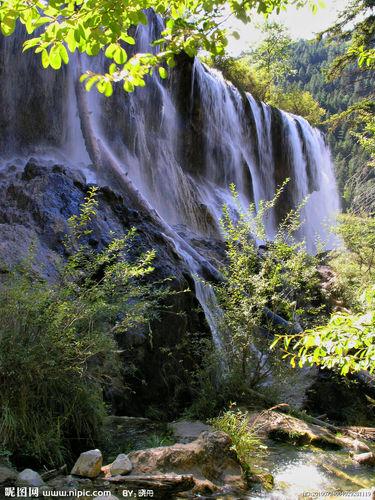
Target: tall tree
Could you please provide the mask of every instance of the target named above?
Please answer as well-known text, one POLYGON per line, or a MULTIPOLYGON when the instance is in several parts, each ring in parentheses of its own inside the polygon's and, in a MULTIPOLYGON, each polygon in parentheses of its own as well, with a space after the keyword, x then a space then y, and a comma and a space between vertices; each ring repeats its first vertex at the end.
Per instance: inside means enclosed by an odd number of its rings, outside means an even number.
POLYGON ((249 59, 251 64, 255 67, 256 71, 262 75, 262 79, 264 86, 264 99, 269 100, 275 86, 282 84, 285 80, 286 76, 292 72, 291 57, 290 48, 292 40, 286 28, 281 24, 276 22, 266 21, 261 27, 261 31, 264 37, 258 46, 249 52, 249 59))
MULTIPOLYGON (((340 15, 337 22, 320 36, 326 36, 329 41, 348 43, 346 52, 337 56, 333 61, 327 72, 328 79, 332 80, 344 74, 353 67, 353 64, 357 63, 358 71, 364 74, 369 71, 375 71, 375 0, 350 1, 346 8, 340 15)), ((370 156, 370 165, 374 165, 375 159, 375 133, 374 118, 375 114, 374 89, 367 98, 359 101, 343 112, 331 117, 329 122, 333 127, 350 117, 352 122, 352 130, 359 142, 368 152, 370 156)))

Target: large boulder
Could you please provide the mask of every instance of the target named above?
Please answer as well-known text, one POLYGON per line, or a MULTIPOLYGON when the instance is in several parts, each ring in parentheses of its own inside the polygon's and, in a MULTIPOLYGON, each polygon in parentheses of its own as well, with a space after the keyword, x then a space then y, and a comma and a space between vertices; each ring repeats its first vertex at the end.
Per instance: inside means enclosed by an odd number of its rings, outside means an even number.
POLYGON ((178 443, 174 445, 130 452, 129 457, 133 466, 132 475, 145 475, 161 473, 172 473, 180 475, 192 474, 197 481, 211 481, 215 489, 225 487, 238 491, 244 490, 246 486, 243 476, 241 467, 235 455, 231 449, 231 439, 226 433, 218 432, 203 432, 197 440, 187 444, 178 443))
POLYGON ((80 455, 72 469, 71 474, 74 475, 89 478, 94 478, 98 476, 101 472, 102 465, 103 459, 101 451, 97 449, 84 452, 80 455))
POLYGON ((368 453, 364 453, 356 454, 352 455, 353 461, 354 459, 357 463, 367 465, 375 465, 375 457, 374 453, 370 452, 366 452, 368 453))
MULTIPOLYGON (((170 238, 166 237, 150 214, 138 206, 126 191, 119 192, 106 186, 106 180, 97 181, 102 186, 98 193, 99 206, 97 215, 91 225, 92 232, 87 239, 92 248, 100 251, 115 237, 122 237, 131 228, 136 228, 137 232, 130 253, 155 250, 154 271, 148 279, 161 283, 168 278, 168 284, 173 291, 185 293, 172 293, 166 300, 158 319, 152 322, 152 343, 148 328, 135 328, 126 335, 118 335, 119 348, 124 365, 134 367, 134 372, 127 371, 126 387, 132 390, 123 390, 120 383, 106 390, 106 399, 110 402, 115 413, 122 414, 142 415, 151 408, 172 418, 191 401, 191 371, 195 369, 200 361, 187 339, 194 332, 210 335, 204 315, 198 308, 198 303, 194 291, 194 284, 187 266, 179 256, 170 238), (165 377, 165 372, 172 373, 173 377, 165 377)), ((8 270, 21 261, 30 261, 30 248, 35 257, 32 263, 34 270, 49 280, 57 279, 56 270, 66 256, 64 241, 67 230, 67 220, 73 215, 77 215, 86 195, 89 184, 81 173, 60 165, 46 164, 41 166, 40 162, 31 159, 24 167, 3 167, 0 177, 0 283, 8 270)))

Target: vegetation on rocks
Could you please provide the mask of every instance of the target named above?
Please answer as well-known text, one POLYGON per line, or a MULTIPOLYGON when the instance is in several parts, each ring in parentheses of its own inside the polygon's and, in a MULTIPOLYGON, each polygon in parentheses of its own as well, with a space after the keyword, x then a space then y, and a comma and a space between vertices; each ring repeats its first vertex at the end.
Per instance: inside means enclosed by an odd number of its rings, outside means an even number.
POLYGON ((69 220, 70 231, 66 240, 67 260, 60 264, 58 281, 50 284, 34 274, 28 261, 4 276, 0 293, 0 377, 2 390, 0 396, 0 448, 9 451, 12 460, 51 464, 61 464, 80 449, 87 447, 98 439, 106 409, 103 397, 103 387, 120 382, 121 367, 119 363, 115 335, 127 332, 132 327, 147 323, 157 310, 158 293, 153 291, 150 284, 143 283, 142 279, 153 272, 154 251, 148 251, 130 260, 128 252, 134 232, 130 232, 121 239, 113 239, 108 247, 97 253, 89 245, 90 223, 97 210, 97 202, 94 187, 89 192, 80 213, 69 220))
POLYGON ((254 462, 254 456, 256 453, 258 460, 261 451, 266 449, 261 440, 258 436, 255 428, 251 425, 249 415, 245 412, 243 412, 232 405, 232 408, 224 412, 219 416, 210 421, 214 428, 224 432, 229 435, 232 441, 232 448, 235 452, 244 470, 248 475, 251 473, 254 462))

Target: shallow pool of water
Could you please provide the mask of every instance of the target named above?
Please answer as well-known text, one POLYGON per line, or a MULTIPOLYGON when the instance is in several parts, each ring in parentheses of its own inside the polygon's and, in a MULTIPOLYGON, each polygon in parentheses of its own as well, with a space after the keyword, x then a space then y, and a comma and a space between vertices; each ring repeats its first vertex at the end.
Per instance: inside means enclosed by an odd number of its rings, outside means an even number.
POLYGON ((275 500, 283 499, 322 498, 326 499, 345 498, 371 498, 371 494, 357 494, 362 489, 370 489, 375 487, 375 467, 360 465, 354 462, 350 457, 348 451, 330 451, 307 448, 297 448, 287 444, 269 443, 268 454, 262 459, 264 468, 274 476, 274 489, 270 492, 258 491, 250 494, 247 499, 266 498, 275 500))

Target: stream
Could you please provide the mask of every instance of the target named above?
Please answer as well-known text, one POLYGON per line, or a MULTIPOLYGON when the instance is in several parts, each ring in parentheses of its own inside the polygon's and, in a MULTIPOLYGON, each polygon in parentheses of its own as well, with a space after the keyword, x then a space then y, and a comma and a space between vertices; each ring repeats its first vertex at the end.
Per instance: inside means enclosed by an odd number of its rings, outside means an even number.
POLYGON ((358 491, 364 488, 370 489, 375 487, 375 478, 374 467, 357 464, 350 458, 347 450, 333 451, 307 447, 296 447, 287 444, 270 442, 267 455, 263 459, 264 468, 274 476, 274 490, 267 492, 254 490, 246 499, 259 499, 264 498, 276 500, 288 499, 295 500, 302 498, 330 499, 343 498, 372 498, 368 493, 358 494, 358 491), (357 483, 363 484, 363 488, 346 479, 339 477, 327 469, 338 469, 346 474, 357 483))

